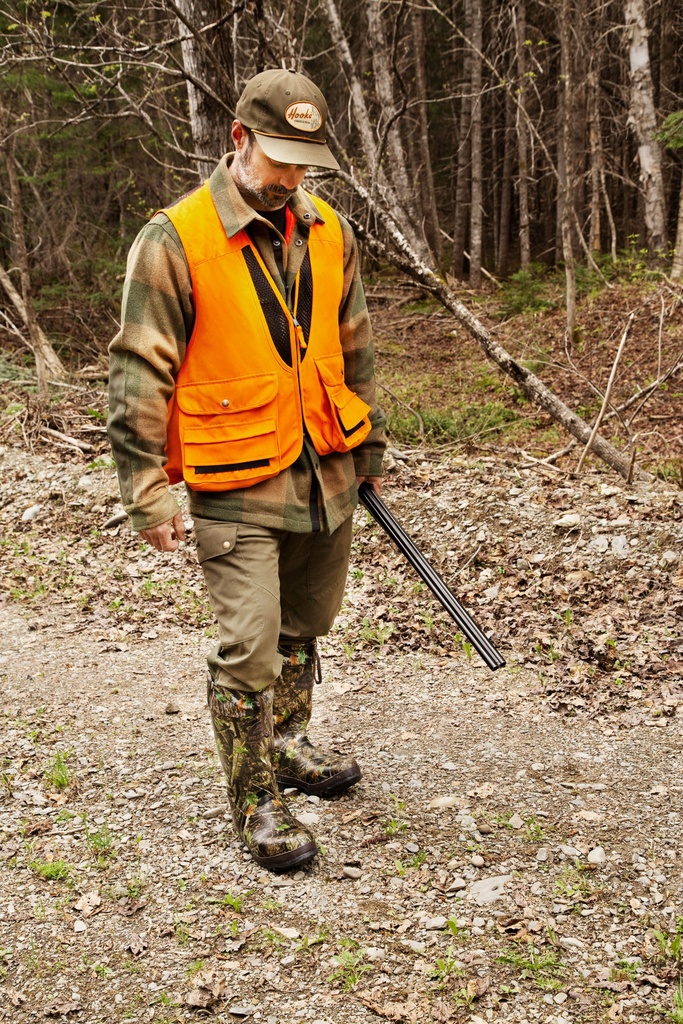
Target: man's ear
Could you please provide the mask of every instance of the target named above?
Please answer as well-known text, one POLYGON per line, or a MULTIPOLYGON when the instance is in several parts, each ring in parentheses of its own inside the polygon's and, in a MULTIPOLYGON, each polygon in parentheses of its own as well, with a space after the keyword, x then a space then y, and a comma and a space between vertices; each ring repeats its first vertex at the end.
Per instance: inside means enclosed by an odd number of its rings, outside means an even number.
POLYGON ((235 145, 235 149, 239 152, 245 144, 247 138, 247 134, 246 130, 239 120, 234 120, 231 129, 231 135, 235 145))

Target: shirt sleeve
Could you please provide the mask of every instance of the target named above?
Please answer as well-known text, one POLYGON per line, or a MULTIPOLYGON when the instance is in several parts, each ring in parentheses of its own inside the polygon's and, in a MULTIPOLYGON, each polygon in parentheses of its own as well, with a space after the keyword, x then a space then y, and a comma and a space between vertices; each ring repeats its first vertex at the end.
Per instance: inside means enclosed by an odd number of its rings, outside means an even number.
POLYGON ((157 214, 141 231, 130 250, 123 294, 121 327, 110 346, 109 407, 108 433, 117 469, 123 503, 135 530, 143 530, 171 520, 180 506, 169 490, 169 481, 164 469, 168 405, 173 394, 175 378, 184 358, 194 319, 191 278, 181 242, 169 219, 163 214, 157 214))
POLYGON ((352 451, 357 476, 381 476, 383 455, 386 447, 385 425, 386 417, 377 403, 374 367, 374 352, 371 326, 360 271, 360 261, 357 244, 353 231, 347 220, 338 214, 344 241, 344 284, 342 302, 340 308, 340 337, 344 360, 345 378, 348 387, 371 407, 369 416, 372 428, 365 440, 352 451))

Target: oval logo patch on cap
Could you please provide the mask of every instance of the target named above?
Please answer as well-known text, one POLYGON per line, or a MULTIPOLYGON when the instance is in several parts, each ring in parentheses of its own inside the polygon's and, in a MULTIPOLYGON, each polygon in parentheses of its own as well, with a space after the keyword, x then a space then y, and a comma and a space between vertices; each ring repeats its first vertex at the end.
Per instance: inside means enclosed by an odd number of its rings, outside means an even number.
POLYGON ((289 105, 286 109, 284 113, 285 120, 293 127, 299 130, 307 132, 315 132, 321 127, 322 121, 322 116, 318 107, 308 101, 298 101, 289 105))

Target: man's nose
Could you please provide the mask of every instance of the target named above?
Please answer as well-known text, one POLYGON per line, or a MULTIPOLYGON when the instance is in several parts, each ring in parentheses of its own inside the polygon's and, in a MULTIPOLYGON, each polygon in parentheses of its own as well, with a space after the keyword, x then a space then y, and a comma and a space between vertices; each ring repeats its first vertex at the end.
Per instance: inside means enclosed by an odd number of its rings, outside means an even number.
POLYGON ((287 189, 293 189, 297 187, 303 178, 305 172, 296 165, 290 165, 286 168, 283 168, 279 176, 280 184, 287 189))

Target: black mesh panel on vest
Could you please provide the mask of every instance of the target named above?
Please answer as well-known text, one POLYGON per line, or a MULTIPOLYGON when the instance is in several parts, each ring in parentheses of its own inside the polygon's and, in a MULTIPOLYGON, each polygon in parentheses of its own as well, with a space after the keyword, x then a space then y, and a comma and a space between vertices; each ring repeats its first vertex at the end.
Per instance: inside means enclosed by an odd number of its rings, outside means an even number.
MULTIPOLYGON (((307 251, 301 266, 299 277, 299 286, 297 306, 297 319, 302 328, 306 345, 309 345, 312 317, 313 295, 313 283, 309 251, 307 251)), ((301 359, 305 357, 308 348, 301 350, 301 359)))
POLYGON ((282 360, 288 365, 292 365, 289 322, 273 290, 255 256, 250 246, 246 246, 241 250, 248 268, 262 308, 275 347, 282 360))

